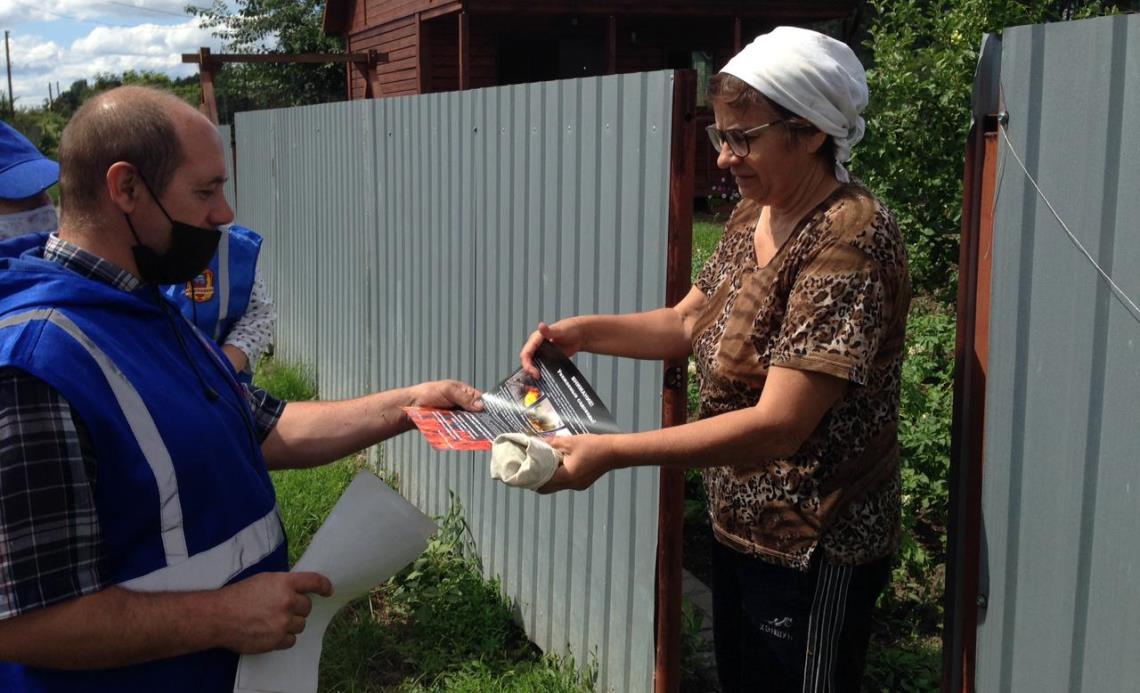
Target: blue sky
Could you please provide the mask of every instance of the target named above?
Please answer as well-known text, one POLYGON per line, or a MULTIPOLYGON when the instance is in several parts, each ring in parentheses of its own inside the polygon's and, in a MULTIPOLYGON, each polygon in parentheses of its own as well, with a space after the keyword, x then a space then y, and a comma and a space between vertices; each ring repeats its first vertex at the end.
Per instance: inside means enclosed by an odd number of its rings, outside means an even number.
MULTIPOLYGON (((48 98, 48 83, 67 89, 76 79, 90 79, 100 72, 121 72, 129 69, 158 71, 174 76, 194 75, 197 66, 181 64, 180 53, 194 52, 203 44, 216 52, 222 49, 221 41, 183 11, 188 0, 0 0, 0 30, 10 31, 13 86, 17 106, 37 106, 48 98)), ((0 71, 0 88, 8 88, 0 71)), ((204 6, 210 0, 190 0, 204 6)))

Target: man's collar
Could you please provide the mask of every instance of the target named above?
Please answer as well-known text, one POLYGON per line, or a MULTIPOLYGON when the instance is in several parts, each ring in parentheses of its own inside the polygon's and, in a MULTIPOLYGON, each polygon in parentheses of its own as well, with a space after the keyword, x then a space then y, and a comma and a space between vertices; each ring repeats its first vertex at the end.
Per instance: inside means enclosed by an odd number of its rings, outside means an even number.
POLYGON ((132 292, 142 285, 140 280, 129 272, 98 256, 85 250, 77 245, 59 238, 57 232, 49 236, 44 249, 44 259, 55 262, 67 269, 87 278, 98 280, 124 291, 132 292))

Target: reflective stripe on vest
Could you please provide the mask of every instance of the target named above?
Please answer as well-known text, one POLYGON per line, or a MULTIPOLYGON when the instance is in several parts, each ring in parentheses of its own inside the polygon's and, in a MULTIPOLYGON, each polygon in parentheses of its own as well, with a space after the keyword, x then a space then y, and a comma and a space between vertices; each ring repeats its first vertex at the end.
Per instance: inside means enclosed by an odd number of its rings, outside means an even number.
POLYGON ((178 564, 168 566, 119 584, 124 588, 139 591, 187 591, 216 589, 225 585, 234 577, 260 562, 277 548, 285 539, 284 531, 278 518, 278 511, 275 506, 268 514, 255 521, 227 540, 178 564))
POLYGON ((177 479, 171 457, 148 409, 135 387, 112 360, 66 315, 52 309, 36 309, 0 320, 0 329, 36 321, 49 322, 65 332, 87 352, 104 376, 133 435, 155 479, 159 497, 161 534, 166 565, 151 572, 121 583, 124 588, 140 591, 182 591, 215 589, 225 585, 234 577, 261 562, 283 543, 285 536, 276 507, 217 545, 192 556, 188 555, 177 479))
POLYGON ((133 385, 110 358, 67 316, 54 310, 41 308, 0 320, 0 328, 36 321, 47 321, 64 331, 86 350, 106 379, 155 479, 159 496, 161 536, 167 565, 186 561, 188 555, 176 475, 171 457, 144 402, 133 385))
POLYGON ((230 263, 229 259, 230 233, 227 231, 222 233, 217 252, 218 256, 218 275, 215 282, 219 296, 219 303, 218 314, 212 339, 221 345, 223 326, 227 318, 230 298, 230 263))

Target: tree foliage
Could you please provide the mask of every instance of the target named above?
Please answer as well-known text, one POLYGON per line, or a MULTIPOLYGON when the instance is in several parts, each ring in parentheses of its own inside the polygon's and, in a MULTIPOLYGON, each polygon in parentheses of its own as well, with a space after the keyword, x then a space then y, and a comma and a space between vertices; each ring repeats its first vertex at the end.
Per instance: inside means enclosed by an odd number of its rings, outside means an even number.
MULTIPOLYGON (((206 9, 188 7, 187 11, 203 19, 204 25, 212 29, 215 36, 223 40, 227 51, 237 53, 285 53, 294 54, 343 52, 344 47, 342 38, 323 35, 321 27, 324 0, 237 0, 236 4, 222 0, 216 0, 206 9)), ((346 97, 345 66, 341 64, 254 64, 232 63, 221 70, 215 83, 220 120, 230 122, 234 112, 258 109, 284 107, 341 100, 346 97)))
POLYGON ((1002 31, 1003 27, 1097 15, 1113 9, 1111 3, 1065 0, 956 0, 947 3, 928 0, 868 0, 872 20, 865 49, 871 100, 867 113, 867 138, 853 150, 854 170, 892 208, 907 239, 915 289, 951 301, 954 293, 960 227, 964 149, 970 122, 970 95, 982 34, 1002 31))

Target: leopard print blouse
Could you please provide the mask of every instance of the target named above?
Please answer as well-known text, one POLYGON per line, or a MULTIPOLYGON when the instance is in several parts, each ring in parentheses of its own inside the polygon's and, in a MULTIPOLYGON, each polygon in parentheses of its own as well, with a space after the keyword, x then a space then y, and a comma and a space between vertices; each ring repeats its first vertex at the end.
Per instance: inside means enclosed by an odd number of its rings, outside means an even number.
POLYGON ((765 267, 757 267, 753 238, 761 207, 745 199, 735 208, 716 249, 695 282, 709 300, 693 331, 693 349, 700 379, 700 418, 705 418, 757 404, 770 365, 827 373, 850 381, 845 395, 831 408, 799 450, 787 460, 742 460, 740 465, 705 469, 704 479, 715 536, 725 545, 783 566, 806 570, 818 546, 830 562, 859 565, 885 556, 896 549, 900 531, 898 416, 906 318, 911 295, 904 242, 890 211, 859 183, 844 184, 805 218, 765 267))

